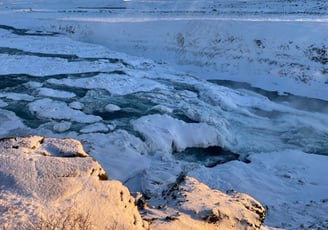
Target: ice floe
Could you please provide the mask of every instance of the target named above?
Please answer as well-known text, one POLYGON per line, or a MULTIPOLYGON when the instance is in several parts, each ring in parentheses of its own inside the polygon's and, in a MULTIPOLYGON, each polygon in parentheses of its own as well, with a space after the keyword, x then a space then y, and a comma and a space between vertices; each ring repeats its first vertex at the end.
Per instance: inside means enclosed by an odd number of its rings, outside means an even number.
POLYGON ((1 107, 5 107, 9 104, 7 103, 2 100, 0 100, 0 109, 1 107))
POLYGON ((53 125, 53 129, 54 131, 59 133, 67 131, 71 128, 72 123, 67 121, 64 121, 56 123, 53 125))
POLYGON ((114 104, 108 104, 105 106, 105 110, 109 112, 113 112, 121 110, 122 109, 118 106, 114 104))
POLYGON ((39 88, 38 90, 38 94, 42 96, 48 97, 59 98, 72 98, 76 96, 74 93, 70 92, 68 92, 60 90, 56 90, 49 88, 39 88))
POLYGON ((0 93, 0 98, 5 98, 10 99, 16 101, 33 101, 34 99, 34 97, 24 93, 15 93, 11 92, 9 93, 0 93))
POLYGON ((45 99, 40 99, 32 102, 29 104, 29 108, 31 112, 36 113, 37 116, 42 119, 52 119, 63 120, 61 119, 67 120, 74 121, 82 123, 93 123, 102 120, 101 117, 97 116, 84 114, 84 113, 78 110, 74 110, 72 109, 64 102, 52 100, 48 98, 43 98, 45 99))
POLYGON ((93 123, 95 124, 88 125, 81 129, 80 132, 83 133, 96 133, 107 132, 109 129, 105 124, 101 123, 93 123))
POLYGON ((13 112, 6 110, 0 109, 0 132, 0 136, 3 137, 9 135, 16 135, 15 130, 23 129, 27 128, 22 122, 20 118, 16 116, 17 115, 13 112))
POLYGON ((110 74, 100 74, 92 78, 66 79, 62 79, 60 80, 56 79, 52 79, 48 80, 49 83, 59 85, 63 85, 72 87, 76 87, 90 89, 103 89, 107 90, 110 94, 124 95, 136 92, 143 91, 150 91, 158 88, 159 89, 166 88, 166 86, 158 82, 148 79, 144 78, 140 79, 131 77, 126 75, 110 74))

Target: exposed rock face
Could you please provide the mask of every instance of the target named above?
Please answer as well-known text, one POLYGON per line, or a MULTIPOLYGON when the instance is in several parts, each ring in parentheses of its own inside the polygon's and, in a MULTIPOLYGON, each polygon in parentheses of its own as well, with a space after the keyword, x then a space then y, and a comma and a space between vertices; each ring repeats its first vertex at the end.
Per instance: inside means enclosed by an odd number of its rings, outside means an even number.
POLYGON ((28 222, 32 222, 41 217, 53 216, 60 218, 60 215, 82 214, 88 217, 93 229, 103 229, 115 226, 123 227, 127 229, 142 229, 143 223, 134 201, 127 188, 117 181, 107 181, 107 176, 99 164, 85 153, 80 142, 72 139, 64 139, 48 138, 37 136, 0 139, 0 225, 12 229, 24 228, 28 222))
POLYGON ((156 229, 260 229, 265 217, 265 210, 260 203, 255 200, 248 195, 236 192, 231 192, 231 194, 225 194, 217 190, 212 189, 191 177, 185 177, 180 184, 177 183, 167 191, 163 193, 163 197, 166 202, 160 206, 162 209, 145 208, 147 214, 143 218, 152 220, 152 226, 156 229))

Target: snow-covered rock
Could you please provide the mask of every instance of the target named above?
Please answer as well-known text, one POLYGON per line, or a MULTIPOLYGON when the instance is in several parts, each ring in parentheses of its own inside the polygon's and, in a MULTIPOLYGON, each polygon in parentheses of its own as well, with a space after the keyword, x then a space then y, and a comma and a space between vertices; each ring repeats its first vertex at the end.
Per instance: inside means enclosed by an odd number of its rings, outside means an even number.
POLYGON ((110 227, 114 224, 129 229, 142 229, 143 223, 134 201, 127 188, 117 181, 108 181, 106 175, 101 166, 84 152, 81 143, 72 139, 59 139, 35 136, 21 137, 1 139, 0 144, 0 226, 4 226, 10 229, 15 229, 35 221, 46 216, 55 216, 63 219, 68 217, 63 215, 82 214, 88 217, 93 229, 102 229, 106 226, 110 227))
POLYGON ((248 195, 235 192, 231 192, 231 194, 225 194, 217 190, 213 190, 204 184, 191 177, 185 177, 168 189, 169 190, 163 192, 163 203, 159 204, 159 209, 145 207, 146 213, 144 219, 152 219, 152 227, 155 229, 239 229, 260 229, 262 223, 265 217, 265 210, 260 203, 255 200, 248 195))

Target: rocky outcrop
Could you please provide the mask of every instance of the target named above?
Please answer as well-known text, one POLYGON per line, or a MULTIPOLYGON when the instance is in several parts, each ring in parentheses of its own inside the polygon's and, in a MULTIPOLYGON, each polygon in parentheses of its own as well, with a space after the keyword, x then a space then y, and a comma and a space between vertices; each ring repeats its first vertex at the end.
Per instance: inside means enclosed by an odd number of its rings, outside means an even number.
POLYGON ((150 220, 154 229, 242 229, 260 229, 265 217, 265 210, 261 204, 248 195, 232 191, 228 194, 210 188, 204 184, 191 177, 182 177, 179 181, 166 191, 162 193, 163 202, 151 201, 150 208, 143 204, 144 210, 144 218, 150 220), (156 202, 157 209, 153 208, 156 202))
POLYGON ((129 190, 118 181, 108 181, 105 172, 99 164, 85 153, 80 142, 72 139, 60 139, 35 136, 21 137, 0 139, 0 226, 5 226, 6 229, 31 229, 31 225, 43 225, 48 224, 59 225, 65 220, 69 222, 81 222, 90 227, 85 229, 110 229, 118 227, 129 229, 143 229, 143 222, 135 205, 134 198, 130 196, 129 190))

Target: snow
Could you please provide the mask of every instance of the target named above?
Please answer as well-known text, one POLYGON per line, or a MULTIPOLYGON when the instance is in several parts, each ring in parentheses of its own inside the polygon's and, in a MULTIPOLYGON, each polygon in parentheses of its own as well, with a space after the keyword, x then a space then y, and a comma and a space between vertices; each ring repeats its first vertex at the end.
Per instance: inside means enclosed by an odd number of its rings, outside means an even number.
MULTIPOLYGON (((260 201, 268 209, 264 229, 327 228, 327 181, 323 175, 327 175, 328 134, 327 45, 327 3, 323 1, 298 1, 294 5, 287 1, 174 1, 69 1, 13 1, 1 0, 0 7, 0 137, 34 134, 79 139, 88 153, 99 161, 111 179, 121 180, 131 191, 158 198, 158 202, 164 202, 160 194, 174 184, 180 175, 194 176, 199 182, 193 181, 206 194, 217 188, 224 192, 231 189, 246 193, 260 201), (196 162, 177 160, 174 154, 192 147, 204 148, 210 146, 220 146, 240 155, 239 161, 231 161, 210 168, 196 162), (99 10, 99 5, 109 7, 99 10), (201 183, 211 187, 205 189, 201 183), (251 163, 244 163, 247 158, 251 163)), ((184 210, 191 212, 199 208, 196 196, 184 210)), ((180 222, 191 220, 182 216, 176 227, 187 226, 180 222)), ((92 182, 92 186, 103 191, 92 182)))
POLYGON ((165 195, 167 204, 162 206, 164 207, 159 210, 153 210, 146 207, 147 215, 147 219, 154 219, 152 226, 156 229, 240 229, 247 229, 247 226, 251 226, 255 229, 258 228, 264 216, 264 208, 256 201, 245 194, 236 193, 228 195, 216 190, 211 189, 195 179, 190 177, 185 177, 182 182, 169 190, 165 191, 165 195), (175 221, 162 222, 157 220, 163 218, 167 220, 171 219, 175 221), (200 219, 206 220, 204 222, 194 221, 200 219))

